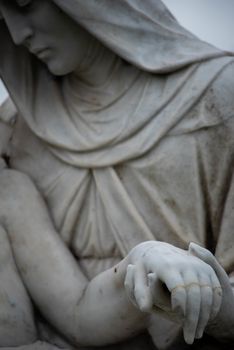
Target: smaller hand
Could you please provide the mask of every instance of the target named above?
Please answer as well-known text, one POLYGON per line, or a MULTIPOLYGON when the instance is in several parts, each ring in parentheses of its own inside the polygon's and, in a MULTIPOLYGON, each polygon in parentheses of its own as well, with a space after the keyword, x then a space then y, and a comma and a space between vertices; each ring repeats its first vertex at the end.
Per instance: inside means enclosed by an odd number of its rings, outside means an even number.
POLYGON ((143 312, 152 312, 159 308, 170 319, 179 321, 183 328, 185 341, 189 344, 192 344, 195 338, 200 338, 208 322, 216 316, 220 308, 222 295, 219 281, 213 269, 205 262, 183 250, 162 242, 151 241, 145 242, 135 247, 130 253, 130 259, 131 263, 127 269, 125 284, 126 291, 131 301, 143 312))
POLYGON ((201 247, 195 243, 191 243, 189 247, 189 253, 197 257, 205 262, 211 266, 215 272, 220 282, 222 290, 222 300, 219 312, 210 319, 207 329, 208 333, 217 338, 234 338, 234 295, 232 287, 228 276, 225 271, 211 252, 206 249, 201 247))

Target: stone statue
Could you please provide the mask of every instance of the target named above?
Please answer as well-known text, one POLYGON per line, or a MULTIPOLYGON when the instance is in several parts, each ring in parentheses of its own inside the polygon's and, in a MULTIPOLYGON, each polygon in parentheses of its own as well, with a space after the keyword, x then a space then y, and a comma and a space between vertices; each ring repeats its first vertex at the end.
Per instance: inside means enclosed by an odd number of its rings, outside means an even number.
POLYGON ((75 348, 136 349, 171 349, 200 348, 224 342, 232 344, 234 337, 234 299, 231 280, 234 269, 234 208, 233 160, 234 156, 234 57, 201 41, 180 26, 160 0, 68 0, 0 0, 0 39, 1 45, 0 74, 18 111, 6 103, 0 111, 2 135, 9 135, 1 138, 0 208, 0 347, 21 347, 31 349, 75 348))

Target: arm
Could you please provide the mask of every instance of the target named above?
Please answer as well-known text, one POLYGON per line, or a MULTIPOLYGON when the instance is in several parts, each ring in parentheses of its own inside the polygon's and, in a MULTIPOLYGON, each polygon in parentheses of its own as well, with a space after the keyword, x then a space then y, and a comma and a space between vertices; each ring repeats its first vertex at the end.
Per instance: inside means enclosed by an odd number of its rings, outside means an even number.
POLYGON ((147 315, 142 313, 130 302, 125 293, 124 286, 125 271, 128 264, 127 260, 123 260, 118 267, 108 270, 89 282, 83 274, 76 261, 55 230, 45 206, 39 194, 29 179, 20 173, 6 170, 1 172, 0 201, 1 220, 9 235, 15 259, 20 273, 30 295, 47 320, 71 341, 76 344, 89 345, 98 345, 118 342, 123 339, 130 337, 146 327, 146 321, 147 315))
POLYGON ((200 144, 203 151, 203 157, 206 161, 204 164, 206 183, 205 187, 207 190, 209 200, 207 206, 209 209, 209 217, 207 214, 207 219, 211 227, 208 243, 213 248, 214 256, 207 250, 196 245, 190 246, 190 252, 201 259, 213 268, 221 284, 223 293, 221 308, 217 316, 210 321, 206 330, 210 335, 221 340, 234 340, 234 296, 228 276, 226 272, 231 273, 234 267, 234 241, 233 237, 234 217, 234 175, 233 171, 234 149, 234 65, 232 61, 222 72, 214 82, 211 89, 208 92, 206 101, 214 118, 219 118, 219 125, 212 127, 209 141, 205 144, 200 139, 200 144))
POLYGON ((12 136, 13 128, 13 122, 16 116, 16 111, 9 97, 8 99, 4 101, 4 103, 0 105, 0 170, 8 167, 7 162, 8 162, 9 152, 9 142, 12 136))
POLYGON ((150 315, 157 307, 169 314, 175 314, 183 325, 185 338, 188 343, 192 343, 196 334, 196 327, 200 317, 200 303, 206 304, 209 300, 208 295, 200 294, 200 285, 204 280, 214 292, 210 297, 216 300, 216 304, 207 311, 212 314, 216 314, 219 309, 220 294, 216 294, 220 287, 219 283, 212 269, 199 259, 189 256, 187 252, 165 243, 152 241, 142 243, 137 246, 116 266, 99 275, 90 282, 86 279, 73 256, 61 240, 54 228, 42 198, 28 178, 20 173, 10 170, 6 170, 1 172, 0 181, 0 219, 10 238, 16 263, 22 278, 33 300, 48 321, 52 324, 74 344, 86 346, 114 343, 130 337, 147 327, 150 315))

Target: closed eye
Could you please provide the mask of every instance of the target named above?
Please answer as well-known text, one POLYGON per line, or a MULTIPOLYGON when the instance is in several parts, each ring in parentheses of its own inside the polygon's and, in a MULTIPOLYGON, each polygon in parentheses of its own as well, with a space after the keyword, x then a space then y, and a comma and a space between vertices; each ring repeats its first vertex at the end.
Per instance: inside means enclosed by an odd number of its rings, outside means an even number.
POLYGON ((22 8, 25 7, 29 6, 30 4, 31 6, 32 0, 17 0, 17 5, 22 8))

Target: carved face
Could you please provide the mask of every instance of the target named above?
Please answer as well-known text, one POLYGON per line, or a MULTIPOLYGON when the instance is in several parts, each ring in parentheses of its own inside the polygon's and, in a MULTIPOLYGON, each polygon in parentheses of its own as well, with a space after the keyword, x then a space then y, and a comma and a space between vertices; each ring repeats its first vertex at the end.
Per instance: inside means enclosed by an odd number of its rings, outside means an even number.
POLYGON ((51 72, 56 75, 62 75, 67 74, 75 70, 85 58, 91 41, 93 40, 92 36, 65 14, 50 0, 0 0, 0 10, 7 25, 13 40, 16 45, 23 45, 33 54, 46 64, 51 72))

